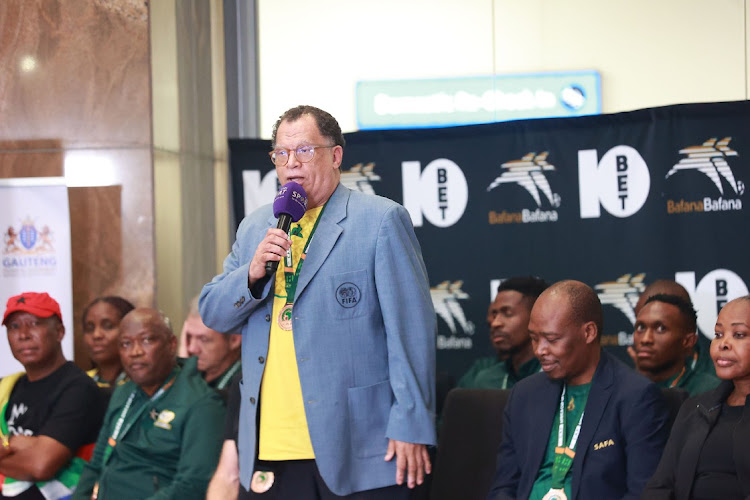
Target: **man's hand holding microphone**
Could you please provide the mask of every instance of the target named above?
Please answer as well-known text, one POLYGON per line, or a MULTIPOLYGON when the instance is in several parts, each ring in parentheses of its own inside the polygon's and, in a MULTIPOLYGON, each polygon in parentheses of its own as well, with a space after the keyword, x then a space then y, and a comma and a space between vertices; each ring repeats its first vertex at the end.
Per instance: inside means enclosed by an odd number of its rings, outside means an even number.
POLYGON ((252 289, 257 282, 271 276, 276 270, 280 261, 284 258, 291 247, 289 235, 291 223, 299 221, 304 215, 307 209, 307 195, 303 187, 295 182, 287 182, 279 191, 274 200, 273 207, 274 216, 278 218, 277 227, 268 229, 266 235, 257 248, 249 267, 248 278, 248 287, 252 289))

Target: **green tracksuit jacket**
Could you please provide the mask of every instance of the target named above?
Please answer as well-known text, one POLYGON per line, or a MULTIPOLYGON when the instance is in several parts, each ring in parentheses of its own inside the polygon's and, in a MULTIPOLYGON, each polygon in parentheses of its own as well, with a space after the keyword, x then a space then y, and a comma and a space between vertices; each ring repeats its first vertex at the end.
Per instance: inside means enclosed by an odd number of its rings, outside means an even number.
POLYGON ((98 482, 98 499, 193 499, 203 499, 211 476, 217 464, 222 444, 225 407, 218 393, 206 384, 196 366, 196 357, 180 361, 168 378, 176 377, 174 383, 157 400, 152 400, 132 380, 116 388, 110 401, 91 461, 86 465, 73 499, 90 499, 92 491, 98 482), (135 393, 131 406, 123 421, 122 430, 108 460, 104 463, 108 442, 130 396, 135 393))

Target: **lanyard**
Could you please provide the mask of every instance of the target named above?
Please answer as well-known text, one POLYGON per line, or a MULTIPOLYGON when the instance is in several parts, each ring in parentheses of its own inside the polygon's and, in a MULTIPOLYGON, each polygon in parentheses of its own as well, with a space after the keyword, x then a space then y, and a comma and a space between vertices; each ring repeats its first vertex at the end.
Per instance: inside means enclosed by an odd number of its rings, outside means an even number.
POLYGON ((552 473, 552 488, 558 489, 562 489, 564 484, 564 480, 572 465, 575 454, 575 449, 580 432, 585 411, 582 411, 580 418, 576 426, 569 445, 564 448, 565 420, 565 406, 566 384, 562 392, 560 401, 559 416, 558 438, 556 447, 552 473))
POLYGON ((685 374, 686 370, 686 366, 683 366, 682 370, 681 371, 675 379, 669 384, 669 388, 673 388, 676 387, 683 375, 685 374))
POLYGON ((134 388, 124 406, 116 423, 113 431, 107 442, 107 447, 104 451, 103 458, 103 464, 106 465, 120 437, 124 437, 133 425, 143 413, 148 405, 156 401, 171 387, 175 380, 177 375, 174 375, 171 379, 166 382, 155 394, 150 397, 148 401, 144 402, 138 410, 123 429, 123 425, 131 407, 136 394, 139 389, 138 387, 134 388))
POLYGON ((221 379, 216 386, 217 391, 225 388, 232 377, 239 369, 241 365, 241 361, 238 360, 234 363, 221 379))
POLYGON ((308 239, 300 256, 296 270, 293 270, 293 262, 292 258, 291 247, 287 253, 285 259, 285 265, 284 272, 285 278, 286 304, 291 304, 293 303, 300 272, 305 259, 307 250, 312 241, 313 236, 327 204, 327 201, 321 210, 309 235, 308 239))

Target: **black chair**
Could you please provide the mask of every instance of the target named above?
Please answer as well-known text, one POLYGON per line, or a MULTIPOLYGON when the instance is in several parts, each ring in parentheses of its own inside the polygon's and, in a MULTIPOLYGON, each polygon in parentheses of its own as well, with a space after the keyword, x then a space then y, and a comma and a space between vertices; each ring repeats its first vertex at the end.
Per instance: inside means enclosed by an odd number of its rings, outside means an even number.
MULTIPOLYGON (((441 416, 447 395, 456 385, 455 377, 450 373, 439 370, 436 374, 436 415, 441 416)), ((434 474, 430 474, 425 476, 423 483, 411 490, 409 500, 428 500, 430 493, 432 481, 434 474)), ((429 456, 434 470, 435 460, 435 455, 436 447, 431 445, 428 449, 429 456)))
POLYGON ((496 458, 502 435, 503 412, 510 390, 474 389, 457 389, 450 390, 445 402, 436 459, 431 481, 431 500, 460 500, 486 499, 495 475, 496 458))

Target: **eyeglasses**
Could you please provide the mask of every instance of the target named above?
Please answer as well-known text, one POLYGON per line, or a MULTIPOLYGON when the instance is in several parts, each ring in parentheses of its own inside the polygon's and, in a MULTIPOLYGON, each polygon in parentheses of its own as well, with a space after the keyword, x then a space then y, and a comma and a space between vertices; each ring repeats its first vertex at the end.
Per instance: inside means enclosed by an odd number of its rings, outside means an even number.
POLYGON ((309 162, 313 159, 316 149, 329 148, 335 147, 335 145, 327 146, 301 145, 295 149, 278 148, 273 151, 269 152, 270 159, 276 166, 281 167, 286 165, 290 157, 290 153, 293 151, 295 153, 297 160, 303 163, 309 162))

